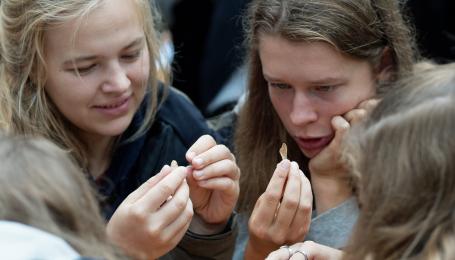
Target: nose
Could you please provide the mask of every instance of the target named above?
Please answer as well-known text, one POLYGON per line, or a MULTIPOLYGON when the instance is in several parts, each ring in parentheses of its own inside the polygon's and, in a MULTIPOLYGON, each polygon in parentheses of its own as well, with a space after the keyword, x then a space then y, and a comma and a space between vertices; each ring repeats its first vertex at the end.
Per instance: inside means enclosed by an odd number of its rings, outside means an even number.
POLYGON ((123 92, 127 90, 130 86, 131 85, 131 81, 128 76, 127 70, 120 65, 122 64, 116 63, 112 63, 108 68, 106 74, 106 78, 102 85, 102 90, 105 92, 123 92))
POLYGON ((316 104, 309 95, 303 92, 296 92, 293 99, 291 112, 290 117, 291 122, 295 125, 303 125, 311 123, 317 121, 318 117, 317 107, 316 104))

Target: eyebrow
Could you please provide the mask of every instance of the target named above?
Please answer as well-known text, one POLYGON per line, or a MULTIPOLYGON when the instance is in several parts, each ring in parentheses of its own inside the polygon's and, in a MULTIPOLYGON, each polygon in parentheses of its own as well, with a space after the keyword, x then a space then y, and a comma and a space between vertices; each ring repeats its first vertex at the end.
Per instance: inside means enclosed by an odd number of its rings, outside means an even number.
MULTIPOLYGON (((96 55, 90 55, 86 56, 81 56, 74 59, 71 59, 64 62, 63 65, 66 66, 72 65, 72 64, 80 62, 89 61, 95 60, 97 57, 96 55)), ((134 40, 129 44, 125 47, 122 49, 125 50, 130 49, 137 46, 141 45, 144 41, 144 37, 142 35, 134 40)))
MULTIPOLYGON (((311 85, 318 85, 330 83, 335 83, 342 82, 346 81, 346 78, 342 77, 324 77, 326 78, 321 78, 312 80, 308 80, 307 83, 311 85)), ((264 78, 268 81, 276 82, 280 82, 283 81, 277 78, 271 77, 265 73, 263 73, 264 78)))

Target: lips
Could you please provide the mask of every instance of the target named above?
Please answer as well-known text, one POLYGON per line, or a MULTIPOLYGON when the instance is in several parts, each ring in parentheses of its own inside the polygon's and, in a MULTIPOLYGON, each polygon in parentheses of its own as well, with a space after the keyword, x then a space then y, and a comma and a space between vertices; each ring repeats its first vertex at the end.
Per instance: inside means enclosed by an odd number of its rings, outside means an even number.
POLYGON ((130 109, 130 104, 131 96, 128 96, 128 97, 115 100, 109 103, 97 105, 93 106, 94 109, 99 113, 109 118, 115 118, 123 116, 129 113, 130 109))
POLYGON ((306 138, 296 137, 296 141, 301 150, 303 151, 306 156, 310 157, 310 158, 314 156, 318 153, 330 143, 333 138, 333 134, 328 136, 313 138, 306 138))
POLYGON ((129 100, 129 97, 127 97, 120 100, 113 102, 109 104, 102 105, 98 105, 94 106, 95 108, 106 109, 114 109, 120 107, 124 104, 129 100))

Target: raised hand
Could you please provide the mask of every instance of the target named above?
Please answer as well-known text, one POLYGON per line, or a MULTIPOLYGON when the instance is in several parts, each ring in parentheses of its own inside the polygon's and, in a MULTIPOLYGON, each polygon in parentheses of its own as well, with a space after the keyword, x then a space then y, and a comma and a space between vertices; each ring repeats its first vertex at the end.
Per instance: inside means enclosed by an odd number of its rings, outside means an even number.
POLYGON ((158 174, 151 178, 128 196, 114 213, 107 226, 107 233, 109 238, 133 257, 139 259, 155 259, 165 254, 177 245, 185 233, 189 226, 193 215, 193 206, 189 196, 189 188, 186 179, 188 173, 188 169, 181 167, 172 168, 166 165, 158 174))
POLYGON ((342 152, 342 142, 344 137, 352 124, 357 123, 365 118, 372 109, 376 106, 379 101, 375 99, 370 99, 360 103, 357 107, 349 111, 342 116, 336 116, 332 118, 331 123, 335 133, 334 137, 330 144, 326 147, 318 154, 309 161, 309 168, 311 173, 313 190, 315 195, 316 209, 320 213, 334 207, 344 201, 353 194, 349 185, 348 172, 347 168, 341 158, 342 152))
POLYGON ((187 178, 190 189, 190 196, 193 203, 195 215, 189 230, 193 232, 204 235, 219 233, 224 229, 229 218, 232 213, 237 201, 239 193, 239 182, 240 172, 235 162, 234 156, 226 146, 222 145, 218 145, 212 137, 208 135, 204 135, 197 140, 190 148, 187 153, 186 157, 191 166, 191 172, 187 178))
POLYGON ((261 195, 256 203, 249 221, 249 233, 250 235, 245 254, 245 259, 263 259, 272 251, 287 243, 295 243, 303 240, 310 226, 313 199, 310 182, 299 168, 296 162, 291 162, 286 159, 279 163, 271 179, 265 192, 261 195))

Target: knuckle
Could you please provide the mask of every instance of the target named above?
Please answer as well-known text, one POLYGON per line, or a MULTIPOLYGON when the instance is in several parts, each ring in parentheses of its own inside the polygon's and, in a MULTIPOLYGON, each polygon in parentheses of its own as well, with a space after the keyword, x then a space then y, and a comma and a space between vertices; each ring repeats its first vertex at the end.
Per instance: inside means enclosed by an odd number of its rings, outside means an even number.
POLYGON ((253 234, 257 237, 262 239, 266 239, 268 236, 268 234, 265 229, 261 228, 254 228, 251 230, 252 234, 253 234))
POLYGON ((158 186, 159 190, 159 193, 162 194, 169 195, 173 194, 174 190, 169 184, 163 184, 158 186))
POLYGON ((230 150, 223 144, 218 144, 217 147, 222 153, 223 151, 223 154, 230 155, 230 150))
POLYGON ((281 206, 285 208, 287 210, 292 210, 298 208, 299 204, 299 201, 295 198, 289 198, 283 201, 281 206))
POLYGON ((178 198, 175 198, 174 205, 176 209, 180 212, 184 210, 185 210, 185 209, 187 205, 186 201, 183 200, 178 198))
POLYGON ((268 205, 277 203, 280 199, 281 198, 281 194, 276 193, 272 192, 267 192, 262 195, 261 196, 262 201, 263 201, 268 205))
POLYGON ((211 144, 216 145, 216 141, 214 139, 211 135, 205 134, 207 135, 203 135, 202 138, 206 139, 204 140, 210 143, 211 144))
POLYGON ((191 206, 189 209, 188 207, 185 211, 186 216, 189 220, 190 219, 194 216, 194 212, 191 206))
POLYGON ((148 227, 146 231, 149 238, 152 239, 154 240, 152 241, 158 241, 156 242, 161 243, 160 239, 161 239, 160 233, 160 229, 159 227, 155 225, 152 225, 148 227))
POLYGON ((313 241, 310 240, 306 241, 303 243, 303 245, 308 247, 309 248, 315 247, 316 245, 317 244, 313 241))
POLYGON ((300 204, 299 209, 302 213, 306 215, 312 212, 312 205, 306 204, 308 203, 302 203, 304 204, 300 204))
POLYGON ((148 216, 148 214, 144 211, 142 207, 137 206, 134 206, 130 207, 128 214, 131 219, 135 222, 141 223, 145 222, 148 216))

